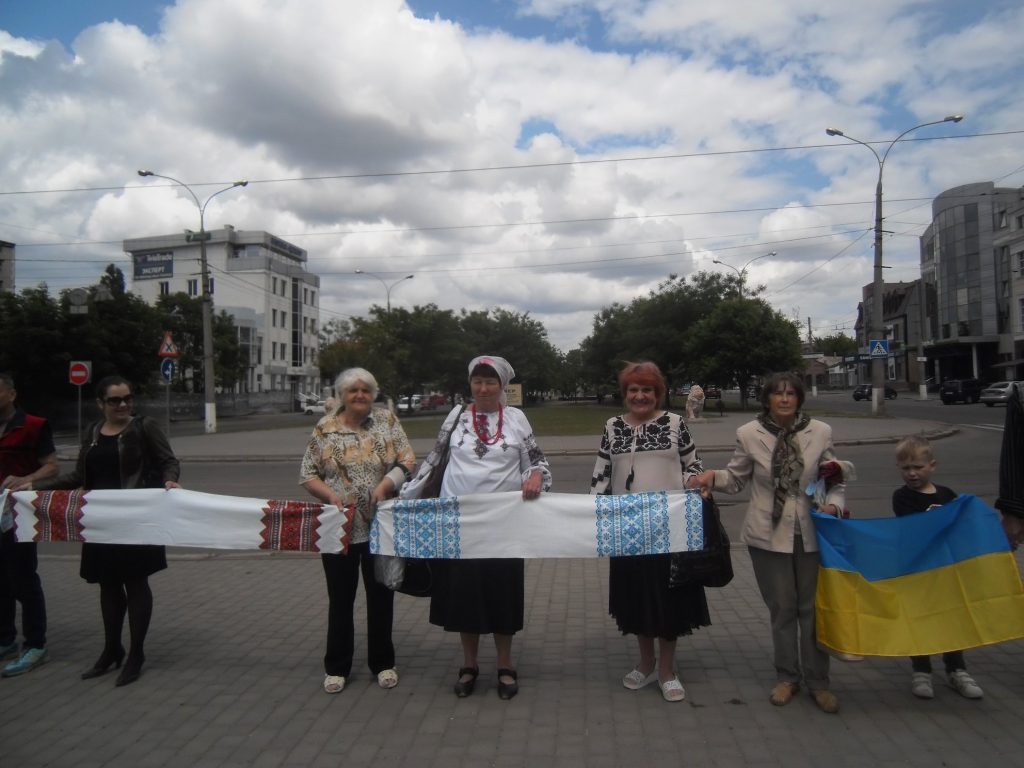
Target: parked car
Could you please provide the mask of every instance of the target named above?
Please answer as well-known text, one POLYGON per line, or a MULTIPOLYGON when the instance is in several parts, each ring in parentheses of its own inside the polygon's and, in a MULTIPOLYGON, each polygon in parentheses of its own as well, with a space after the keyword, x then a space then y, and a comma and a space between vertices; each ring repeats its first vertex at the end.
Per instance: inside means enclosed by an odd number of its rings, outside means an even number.
POLYGON ((948 380, 942 383, 939 393, 942 403, 948 405, 955 402, 972 403, 979 402, 983 386, 979 380, 972 378, 968 379, 960 379, 948 380))
POLYGON ((984 403, 987 407, 992 407, 996 404, 1006 404, 1012 392, 1012 388, 1015 382, 1011 381, 1001 381, 989 385, 980 392, 980 402, 984 403))
POLYGON ((716 399, 721 398, 721 390, 719 386, 713 385, 707 385, 704 389, 706 398, 712 399, 716 399))
MULTIPOLYGON (((863 399, 870 400, 872 396, 872 384, 860 384, 853 391, 853 400, 858 401, 863 399)), ((897 398, 897 390, 885 384, 884 389, 884 397, 889 400, 897 398)))
POLYGON ((303 407, 303 411, 306 415, 321 414, 325 414, 326 410, 325 404, 326 400, 320 400, 316 401, 306 401, 303 407))
POLYGON ((422 402, 422 398, 419 394, 400 398, 397 407, 397 413, 406 415, 419 412, 423 409, 422 402))

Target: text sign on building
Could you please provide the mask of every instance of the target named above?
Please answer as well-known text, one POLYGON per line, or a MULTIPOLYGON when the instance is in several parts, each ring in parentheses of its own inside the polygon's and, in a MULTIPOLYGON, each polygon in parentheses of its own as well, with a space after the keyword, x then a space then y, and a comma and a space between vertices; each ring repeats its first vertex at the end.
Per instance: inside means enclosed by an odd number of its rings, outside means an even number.
POLYGON ((161 253, 153 253, 135 254, 133 258, 134 266, 133 278, 139 280, 173 277, 173 252, 163 252, 161 253))

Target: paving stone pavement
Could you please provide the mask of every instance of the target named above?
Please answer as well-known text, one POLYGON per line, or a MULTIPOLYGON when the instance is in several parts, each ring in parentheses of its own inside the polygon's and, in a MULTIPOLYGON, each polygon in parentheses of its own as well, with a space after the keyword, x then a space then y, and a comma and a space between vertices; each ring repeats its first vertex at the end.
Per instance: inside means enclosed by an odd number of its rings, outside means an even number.
MULTIPOLYGON (((142 678, 130 687, 114 688, 115 673, 85 682, 78 677, 97 657, 103 644, 97 588, 79 579, 77 545, 65 545, 58 554, 41 555, 39 568, 48 602, 50 662, 23 677, 0 680, 0 768, 323 766, 579 766, 635 768, 642 765, 743 766, 1024 766, 1024 640, 967 652, 968 665, 985 692, 983 701, 963 700, 936 675, 936 698, 925 702, 912 697, 907 659, 870 659, 858 664, 833 663, 833 687, 843 704, 839 716, 821 714, 804 691, 784 709, 771 706, 766 697, 774 681, 768 621, 744 548, 734 547, 735 580, 724 589, 708 590, 713 625, 679 641, 676 666, 688 693, 683 703, 666 704, 656 686, 629 692, 619 682, 636 662, 635 638, 620 636, 607 612, 606 560, 528 560, 526 571, 526 627, 513 643, 522 692, 508 703, 497 698, 493 650, 484 640, 477 693, 458 700, 450 690, 461 662, 458 639, 427 623, 428 600, 396 595, 395 637, 400 683, 394 690, 381 691, 366 667, 363 597, 358 596, 355 671, 343 693, 331 697, 321 691, 326 595, 319 559, 310 555, 169 550, 169 569, 151 578, 155 604, 142 678)), ((276 459, 300 455, 312 425, 274 431, 171 438, 175 449, 185 461, 276 459)), ((838 442, 888 441, 915 430, 937 434, 943 426, 924 422, 829 418, 838 442)), ((691 425, 701 449, 730 451, 740 416, 691 425)), ((593 452, 593 438, 544 438, 547 452, 593 452)), ((433 441, 417 441, 417 455, 424 455, 433 441)))
POLYGON ((170 552, 169 569, 151 578, 156 603, 142 678, 130 687, 114 688, 114 674, 85 682, 78 678, 102 650, 97 588, 78 579, 78 558, 71 544, 66 554, 43 556, 40 565, 50 612, 50 662, 25 676, 0 680, 0 765, 4 768, 123 766, 442 766, 636 766, 640 765, 751 766, 1024 766, 1024 732, 1018 723, 1024 702, 1024 641, 969 651, 968 664, 986 693, 981 702, 963 699, 936 678, 936 699, 922 702, 910 695, 907 659, 871 659, 859 664, 833 663, 833 687, 843 705, 837 717, 818 712, 804 691, 786 708, 771 707, 766 697, 773 681, 768 616, 757 592, 746 551, 733 548, 736 578, 727 588, 708 591, 713 625, 679 641, 676 666, 688 692, 684 703, 666 704, 655 685, 636 692, 622 688, 620 677, 635 664, 635 639, 619 635, 607 613, 607 562, 602 560, 538 560, 527 562, 526 627, 513 644, 522 692, 508 703, 497 698, 493 650, 484 642, 477 693, 459 700, 450 691, 461 659, 456 638, 427 623, 428 600, 397 595, 395 634, 400 684, 389 692, 379 688, 365 666, 364 602, 358 598, 355 670, 344 692, 331 697, 321 690, 326 593, 316 555, 170 552))

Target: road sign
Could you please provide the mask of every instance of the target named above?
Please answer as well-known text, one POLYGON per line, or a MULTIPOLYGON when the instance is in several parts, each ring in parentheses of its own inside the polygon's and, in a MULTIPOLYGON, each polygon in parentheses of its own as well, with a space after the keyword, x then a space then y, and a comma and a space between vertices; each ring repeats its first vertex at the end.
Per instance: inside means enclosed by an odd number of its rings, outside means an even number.
POLYGON ((69 367, 69 382, 74 385, 81 387, 91 381, 91 361, 71 361, 69 367))
POLYGON ((176 361, 170 357, 162 359, 160 366, 160 371, 164 384, 170 384, 176 371, 176 361))
POLYGON ((178 357, 180 353, 179 350, 173 341, 172 336, 170 331, 165 331, 165 333, 159 349, 158 356, 162 358, 174 358, 178 357))
POLYGON ((888 340, 870 340, 869 345, 869 353, 871 358, 887 358, 889 354, 889 344, 888 340))

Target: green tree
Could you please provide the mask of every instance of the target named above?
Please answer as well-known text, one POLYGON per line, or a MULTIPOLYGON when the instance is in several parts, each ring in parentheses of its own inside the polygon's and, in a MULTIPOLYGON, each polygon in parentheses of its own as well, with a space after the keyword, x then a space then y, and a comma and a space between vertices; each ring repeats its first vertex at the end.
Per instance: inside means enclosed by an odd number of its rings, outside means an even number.
POLYGON ((697 379, 698 369, 692 356, 688 352, 688 339, 692 328, 727 297, 738 293, 737 280, 714 273, 702 272, 687 279, 670 276, 648 295, 634 299, 629 305, 614 304, 595 315, 592 333, 581 344, 584 372, 600 391, 615 391, 617 373, 626 361, 649 360, 658 364, 668 379, 670 388, 674 381, 697 379))
POLYGON ((858 346, 856 340, 840 332, 829 336, 814 338, 813 351, 829 356, 839 357, 844 356, 853 355, 858 352, 858 346))
POLYGON ((702 320, 693 326, 687 346, 697 378, 724 384, 734 381, 740 386, 742 404, 746 405, 746 389, 752 379, 772 372, 799 369, 801 364, 799 332, 796 325, 761 299, 732 298, 721 302, 702 320))

